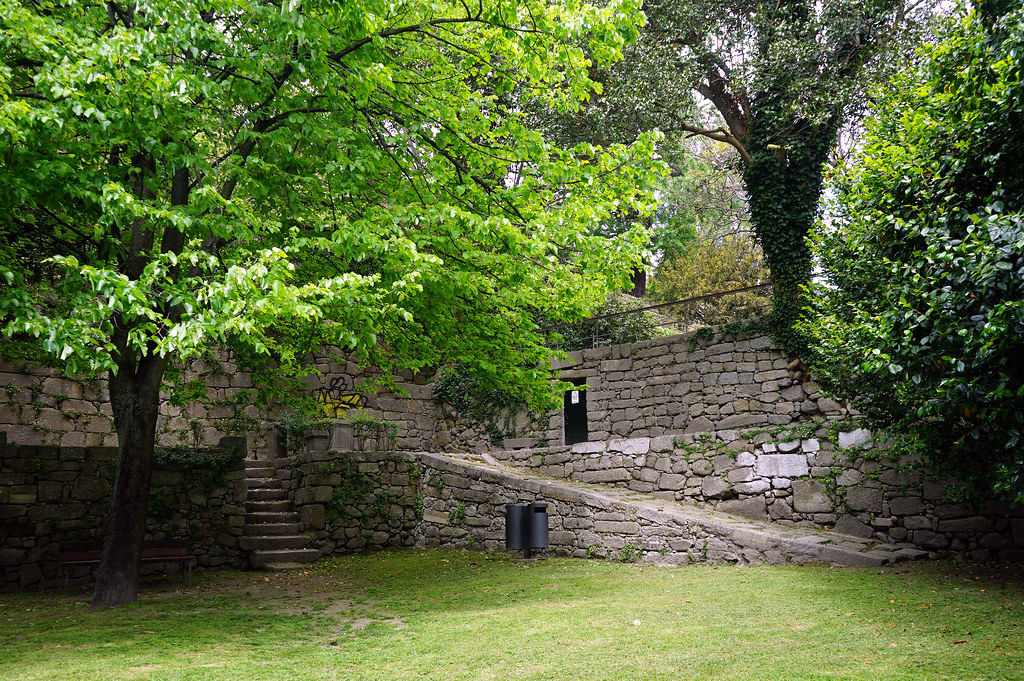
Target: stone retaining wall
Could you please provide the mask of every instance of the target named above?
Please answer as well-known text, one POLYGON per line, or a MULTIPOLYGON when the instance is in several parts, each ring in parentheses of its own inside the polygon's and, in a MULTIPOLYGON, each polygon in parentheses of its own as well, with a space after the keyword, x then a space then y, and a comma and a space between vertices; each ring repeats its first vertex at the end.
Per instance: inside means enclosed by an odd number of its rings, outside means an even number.
MULTIPOLYGON (((105 528, 117 449, 106 447, 56 447, 7 444, 0 433, 0 590, 27 589, 62 585, 63 577, 56 559, 58 542, 101 539, 105 528)), ((244 519, 246 493, 243 467, 244 443, 227 443, 235 455, 229 469, 219 476, 206 476, 184 466, 159 466, 154 471, 147 539, 187 538, 200 567, 244 567, 247 563, 238 545, 244 519)), ((71 568, 72 581, 87 579, 94 567, 71 568)), ((163 565, 151 565, 147 570, 163 570, 163 565)))
POLYGON ((505 505, 542 501, 548 503, 550 554, 578 557, 602 557, 626 561, 663 559, 674 562, 749 562, 787 562, 782 556, 764 556, 756 547, 739 544, 730 538, 731 531, 687 519, 671 519, 653 510, 647 511, 594 492, 550 485, 495 471, 484 470, 422 452, 417 458, 426 471, 422 488, 424 510, 422 520, 416 528, 416 545, 423 547, 457 547, 496 552, 505 552, 505 505))
POLYGON ((1024 559, 1024 508, 1013 508, 1008 504, 991 502, 972 508, 949 502, 945 493, 946 481, 905 461, 896 461, 863 430, 843 432, 832 425, 807 434, 807 428, 789 428, 773 437, 769 430, 713 432, 611 440, 540 449, 493 452, 491 456, 515 466, 536 470, 542 475, 614 486, 688 502, 705 503, 720 511, 783 524, 826 526, 843 533, 889 541, 908 541, 930 550, 949 549, 967 552, 974 557, 1024 559))
POLYGON ((292 463, 278 462, 281 477, 288 479, 303 521, 303 530, 313 538, 312 546, 325 555, 392 546, 453 547, 499 552, 505 552, 505 503, 548 502, 551 541, 547 554, 661 562, 674 564, 696 562, 731 563, 777 563, 828 560, 819 547, 809 545, 787 553, 778 549, 778 542, 766 542, 762 534, 700 517, 648 508, 594 492, 529 480, 430 453, 395 453, 308 451, 292 463))
MULTIPOLYGON (((28 446, 113 447, 117 445, 106 380, 66 376, 58 370, 10 363, 0 358, 0 431, 6 432, 9 442, 28 446)), ((253 374, 242 369, 229 352, 189 362, 184 379, 201 382, 204 387, 187 406, 172 405, 165 393, 157 428, 158 445, 166 447, 213 447, 225 436, 245 436, 253 450, 263 456, 278 453, 274 427, 286 410, 278 405, 259 404, 253 374)), ((430 449, 435 442, 436 408, 431 397, 431 386, 414 383, 411 376, 397 377, 400 394, 376 393, 359 387, 371 374, 357 364, 326 355, 312 358, 314 374, 303 379, 305 393, 320 402, 322 418, 334 419, 354 410, 394 423, 398 429, 398 448, 409 450, 430 449)))
POLYGON ((319 450, 315 444, 304 452, 278 461, 278 473, 291 493, 291 497, 300 516, 303 532, 312 537, 311 548, 317 548, 324 556, 336 553, 348 553, 375 548, 413 544, 415 527, 422 512, 422 501, 418 494, 422 471, 408 455, 377 452, 340 452, 319 450))
MULTIPOLYGON (((564 379, 586 379, 590 440, 785 424, 816 414, 844 415, 841 405, 820 397, 812 384, 803 384, 799 363, 789 361, 766 337, 740 338, 719 335, 711 337, 681 335, 572 353, 568 361, 555 364, 564 379)), ((326 353, 311 359, 315 374, 304 379, 307 393, 321 402, 323 418, 343 417, 354 410, 396 424, 398 450, 465 451, 562 444, 564 437, 561 411, 543 415, 519 414, 510 425, 516 438, 494 443, 484 427, 434 404, 431 385, 414 381, 411 375, 397 376, 397 393, 375 393, 360 386, 374 374, 357 364, 326 353)), ((6 431, 10 442, 27 445, 64 446, 116 446, 106 381, 66 376, 56 370, 5 363, 0 358, 0 430, 6 431)), ((213 446, 224 436, 246 436, 254 450, 265 455, 279 452, 272 425, 281 420, 282 408, 258 404, 256 380, 228 352, 189 362, 184 375, 206 387, 185 407, 164 402, 158 426, 158 442, 163 446, 213 446)))
MULTIPOLYGON (((740 338, 719 333, 706 336, 700 334, 680 335, 571 353, 568 360, 555 363, 563 380, 585 380, 589 436, 590 441, 744 428, 778 426, 816 417, 842 418, 850 413, 843 406, 820 395, 815 384, 805 382, 800 361, 788 359, 766 336, 740 338)), ((480 432, 461 424, 462 430, 439 431, 446 451, 488 451, 562 445, 565 441, 562 412, 549 413, 540 428, 532 427, 528 418, 520 418, 520 427, 526 429, 522 436, 490 445, 480 432)))

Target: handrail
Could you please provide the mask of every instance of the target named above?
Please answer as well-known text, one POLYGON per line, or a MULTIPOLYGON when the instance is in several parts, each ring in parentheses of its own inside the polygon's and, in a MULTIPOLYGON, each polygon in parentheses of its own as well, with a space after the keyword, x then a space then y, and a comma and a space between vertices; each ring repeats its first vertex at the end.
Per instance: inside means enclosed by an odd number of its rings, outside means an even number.
POLYGON ((642 312, 685 303, 718 298, 737 293, 771 287, 773 283, 770 282, 732 290, 699 296, 638 308, 631 310, 609 313, 570 322, 565 322, 540 328, 537 332, 542 332, 573 325, 581 323, 642 312))

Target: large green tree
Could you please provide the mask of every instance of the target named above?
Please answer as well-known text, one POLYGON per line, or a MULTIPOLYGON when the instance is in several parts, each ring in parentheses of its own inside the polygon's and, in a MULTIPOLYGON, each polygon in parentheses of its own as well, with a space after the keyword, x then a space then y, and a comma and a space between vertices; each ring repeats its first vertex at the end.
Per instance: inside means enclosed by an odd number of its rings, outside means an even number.
POLYGON ((1024 174, 1024 10, 1003 14, 996 3, 978 3, 980 11, 967 16, 940 42, 923 50, 924 66, 906 72, 882 89, 860 153, 836 175, 836 202, 815 240, 815 250, 822 267, 822 281, 813 287, 814 310, 804 327, 812 338, 814 375, 834 393, 849 400, 877 426, 893 431, 898 443, 932 461, 934 470, 958 476, 970 486, 962 490, 1024 502, 1024 174))
POLYGON ((700 136, 731 145, 746 194, 750 220, 774 279, 773 300, 774 333, 792 352, 801 352, 805 345, 792 328, 802 306, 801 286, 809 280, 813 268, 805 240, 814 223, 821 195, 823 166, 835 150, 842 129, 856 119, 866 103, 865 89, 914 42, 932 3, 901 0, 787 0, 767 3, 756 0, 710 1, 649 0, 643 7, 649 21, 621 63, 592 69, 592 77, 604 87, 580 112, 558 117, 542 116, 554 132, 570 140, 624 141, 653 128, 663 131, 671 144, 661 152, 677 174, 686 174, 686 137, 700 136))
POLYGON ((547 357, 526 304, 562 314, 587 310, 624 281, 645 237, 636 229, 611 240, 590 235, 589 228, 616 211, 646 212, 651 199, 643 190, 658 171, 649 137, 627 147, 560 149, 524 125, 518 101, 566 111, 593 89, 586 68, 616 58, 642 18, 632 0, 587 4, 540 0, 357 0, 52 1, 4 0, 0 5, 0 187, 0 244, 4 244, 0 318, 5 335, 34 338, 69 371, 107 373, 120 454, 94 605, 116 605, 135 598, 160 392, 171 366, 227 341, 288 366, 310 348, 331 343, 393 368, 435 367, 456 358, 512 390, 542 395, 547 357))

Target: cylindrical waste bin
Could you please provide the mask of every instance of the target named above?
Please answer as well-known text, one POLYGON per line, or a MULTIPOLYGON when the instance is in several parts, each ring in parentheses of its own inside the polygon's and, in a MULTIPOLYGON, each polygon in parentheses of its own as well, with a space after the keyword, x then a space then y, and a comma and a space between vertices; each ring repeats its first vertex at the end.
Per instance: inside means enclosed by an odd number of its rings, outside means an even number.
POLYGON ((528 505, 520 505, 510 504, 506 505, 506 549, 511 550, 522 550, 526 558, 530 557, 533 549, 549 548, 549 526, 547 509, 548 505, 542 502, 536 502, 528 505))
POLYGON ((549 530, 547 504, 542 502, 536 502, 527 506, 527 545, 532 549, 541 549, 548 548, 549 544, 549 538, 548 534, 549 530))
POLYGON ((509 550, 521 550, 526 548, 526 534, 525 530, 526 518, 526 506, 511 504, 506 504, 506 511, 505 524, 506 548, 509 550))

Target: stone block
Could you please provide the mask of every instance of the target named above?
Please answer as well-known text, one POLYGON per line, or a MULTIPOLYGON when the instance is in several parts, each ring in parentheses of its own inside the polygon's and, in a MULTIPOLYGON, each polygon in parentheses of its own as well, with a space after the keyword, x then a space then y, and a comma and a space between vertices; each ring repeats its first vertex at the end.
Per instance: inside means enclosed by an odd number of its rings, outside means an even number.
POLYGON ((735 492, 724 479, 716 476, 708 476, 703 479, 701 486, 701 491, 705 498, 712 499, 725 499, 735 496, 735 492))
POLYGON ((710 475, 714 470, 714 465, 709 461, 705 459, 698 459, 690 463, 690 470, 693 474, 701 476, 710 475))
POLYGON ((924 516, 910 516, 903 519, 903 526, 907 529, 911 530, 924 529, 933 529, 933 524, 931 520, 924 516))
POLYGON ((448 525, 448 515, 441 511, 433 509, 428 509, 423 511, 423 521, 425 522, 443 525, 448 525))
POLYGON ((614 452, 618 452, 624 455, 633 455, 631 456, 646 454, 650 449, 650 438, 644 437, 639 438, 621 439, 611 440, 608 444, 608 450, 614 452))
POLYGON ((0 566, 17 566, 21 565, 25 558, 26 554, 25 550, 10 548, 0 549, 0 566))
POLYGON ((48 480, 46 481, 41 481, 38 486, 38 501, 41 503, 56 503, 62 500, 64 485, 56 481, 48 480))
POLYGON ((593 483, 602 483, 626 481, 631 479, 629 472, 621 468, 615 469, 604 469, 587 471, 575 474, 574 478, 582 482, 593 483))
POLYGON ((638 523, 631 521, 595 521, 593 528, 596 532, 601 532, 633 535, 639 533, 640 527, 638 523))
POLYGON ((675 435, 663 435, 651 439, 649 448, 651 452, 655 452, 659 453, 672 451, 674 447, 675 435))
POLYGON ((873 439, 871 432, 865 429, 858 429, 848 432, 839 432, 838 437, 839 447, 845 449, 867 446, 872 443, 873 439))
POLYGON ((799 451, 800 451, 800 441, 789 441, 787 442, 778 443, 777 447, 779 452, 785 454, 793 453, 799 451))
POLYGON ((832 502, 825 493, 824 489, 819 482, 810 480, 794 480, 792 484, 793 494, 793 507, 797 512, 806 513, 827 513, 832 510, 832 502))
POLYGON ((775 499, 768 507, 768 512, 771 519, 775 520, 784 519, 788 519, 792 517, 793 511, 789 503, 782 499, 775 499))
POLYGON ((761 496, 758 496, 745 499, 737 499, 724 501, 720 503, 716 509, 722 512, 765 521, 769 520, 765 499, 761 496))
POLYGON ((735 462, 737 466, 746 467, 751 467, 755 465, 756 461, 756 457, 751 453, 745 450, 737 453, 735 462))
POLYGON ((978 540, 979 545, 988 549, 997 550, 1007 545, 1008 541, 1005 536, 997 532, 993 532, 985 535, 978 540))
POLYGON ((1014 544, 1020 547, 1024 547, 1024 518, 1016 518, 1011 521, 1012 533, 1012 537, 1014 544))
POLYGON ((747 495, 752 494, 760 494, 766 491, 770 488, 768 481, 762 479, 758 479, 747 482, 741 482, 734 485, 734 490, 739 494, 747 495))
POLYGON ((303 506, 300 510, 300 520, 305 525, 308 530, 323 530, 326 524, 326 519, 325 506, 318 504, 311 504, 303 506))
POLYGON ((714 430, 714 424, 707 418, 703 416, 691 419, 684 430, 685 433, 694 433, 714 430))
MULTIPOLYGON (((741 546, 752 548, 762 551, 772 548, 776 542, 770 535, 764 532, 744 528, 740 528, 733 533, 732 540, 741 546)), ((732 504, 738 502, 728 502, 732 504)))
POLYGON ((985 533, 993 531, 993 524, 992 520, 981 516, 976 516, 967 518, 942 520, 938 523, 938 531, 942 533, 958 532, 971 533, 985 533))
POLYGON ((862 487, 849 487, 846 492, 845 499, 847 507, 854 511, 858 511, 878 513, 882 511, 882 490, 862 487))
POLYGON ((834 528, 836 532, 867 538, 872 536, 874 532, 872 528, 849 514, 843 514, 837 521, 834 528))
POLYGON ((781 477, 794 478, 808 475, 809 469, 806 456, 802 454, 762 454, 757 457, 755 468, 757 475, 764 477, 781 477))
POLYGON ((657 481, 659 488, 666 490, 682 490, 686 485, 686 476, 682 475, 667 473, 663 473, 657 481))
POLYGON ((727 417, 718 422, 719 429, 728 429, 741 428, 763 424, 766 420, 764 415, 745 413, 743 414, 735 414, 727 417))
POLYGON ((657 483, 662 474, 658 469, 644 467, 639 472, 639 479, 644 482, 653 483, 657 483))
POLYGON ((813 453, 819 451, 820 447, 820 444, 818 440, 814 438, 810 438, 802 441, 801 446, 801 450, 805 453, 813 453))
POLYGON ((899 497, 891 500, 889 503, 890 514, 898 517, 922 514, 924 507, 921 497, 899 497))
POLYGON ((913 543, 932 549, 941 549, 949 546, 949 539, 944 535, 928 530, 916 530, 909 535, 913 543))
POLYGON ((746 467, 742 468, 736 468, 728 472, 726 477, 729 482, 734 483, 747 482, 753 480, 754 477, 752 468, 746 467))
POLYGON ((837 484, 841 486, 848 486, 855 485, 861 481, 864 476, 860 471, 853 469, 846 469, 837 477, 837 484))
POLYGON ((96 501, 106 497, 110 490, 110 483, 103 478, 92 476, 79 476, 73 483, 71 496, 74 499, 85 501, 96 501))

